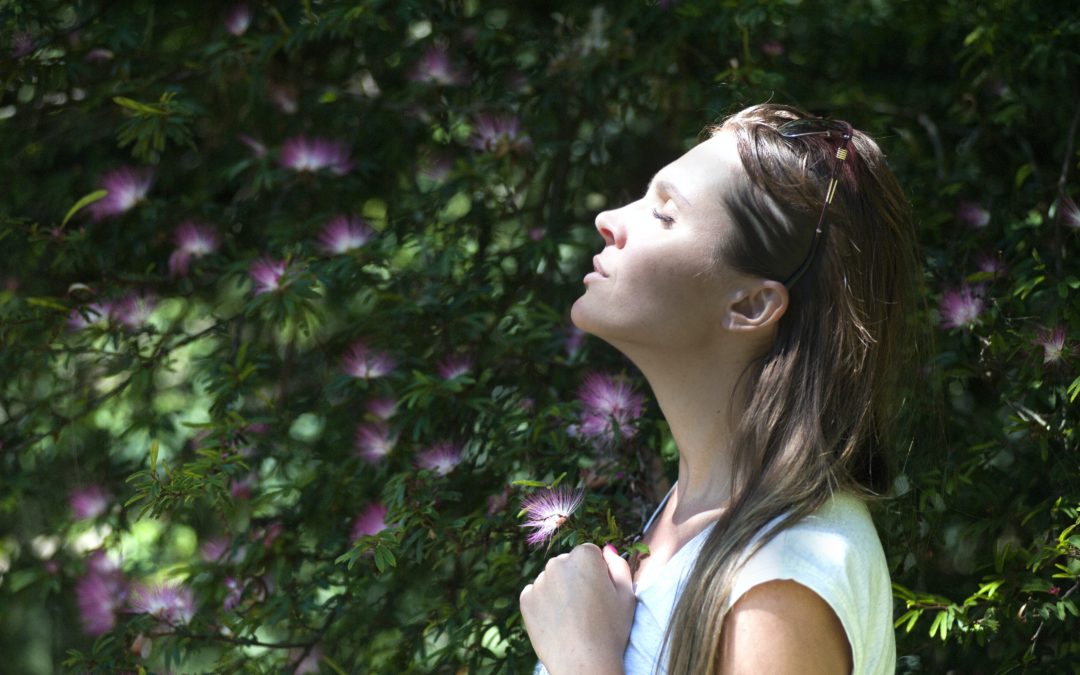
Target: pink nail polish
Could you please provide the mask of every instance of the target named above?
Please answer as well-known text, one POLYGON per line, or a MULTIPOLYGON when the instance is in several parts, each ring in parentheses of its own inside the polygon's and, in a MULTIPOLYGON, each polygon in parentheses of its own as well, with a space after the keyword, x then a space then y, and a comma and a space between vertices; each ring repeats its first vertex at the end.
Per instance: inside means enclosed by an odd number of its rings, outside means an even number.
POLYGON ((612 544, 608 544, 603 548, 607 551, 609 551, 613 554, 617 556, 618 552, 616 548, 612 544))

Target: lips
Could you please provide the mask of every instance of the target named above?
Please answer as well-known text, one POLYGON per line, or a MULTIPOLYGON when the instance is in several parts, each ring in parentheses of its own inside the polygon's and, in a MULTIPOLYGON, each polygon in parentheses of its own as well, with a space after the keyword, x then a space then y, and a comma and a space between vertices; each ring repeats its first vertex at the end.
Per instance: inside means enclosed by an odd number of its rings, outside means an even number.
POLYGON ((608 275, 604 270, 600 263, 599 259, 599 255, 593 257, 594 271, 597 273, 606 278, 608 275))

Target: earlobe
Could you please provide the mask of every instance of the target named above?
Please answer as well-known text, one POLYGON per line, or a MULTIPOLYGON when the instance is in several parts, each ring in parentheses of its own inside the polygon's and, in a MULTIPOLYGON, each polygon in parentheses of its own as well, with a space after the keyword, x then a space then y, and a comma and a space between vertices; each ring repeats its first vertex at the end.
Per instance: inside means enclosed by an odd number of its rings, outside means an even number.
POLYGON ((779 282, 768 280, 762 280, 739 290, 731 300, 724 315, 724 327, 732 331, 752 331, 768 327, 777 323, 788 307, 788 290, 779 282))

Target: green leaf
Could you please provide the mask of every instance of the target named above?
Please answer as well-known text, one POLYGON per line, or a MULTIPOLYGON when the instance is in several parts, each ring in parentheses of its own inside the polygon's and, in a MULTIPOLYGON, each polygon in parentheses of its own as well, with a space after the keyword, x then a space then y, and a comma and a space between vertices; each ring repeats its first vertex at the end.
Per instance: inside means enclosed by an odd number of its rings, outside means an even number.
POLYGON ((79 199, 68 211, 61 223, 60 227, 63 228, 76 213, 90 204, 100 200, 109 194, 107 190, 97 190, 86 195, 79 199))
POLYGON ((158 108, 124 97, 113 97, 114 103, 133 111, 145 115, 151 115, 160 116, 170 114, 165 110, 158 108))

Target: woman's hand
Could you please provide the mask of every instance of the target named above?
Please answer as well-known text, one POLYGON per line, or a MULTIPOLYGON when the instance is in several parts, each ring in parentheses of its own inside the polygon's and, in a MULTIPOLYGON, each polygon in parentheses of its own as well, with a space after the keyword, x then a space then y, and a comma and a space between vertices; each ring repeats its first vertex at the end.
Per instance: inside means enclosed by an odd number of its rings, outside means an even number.
POLYGON ((537 655, 551 675, 570 673, 622 673, 622 661, 632 625, 636 603, 629 566, 609 544, 602 552, 595 544, 578 545, 572 552, 551 558, 532 584, 525 586, 520 595, 520 607, 531 642, 537 655))

